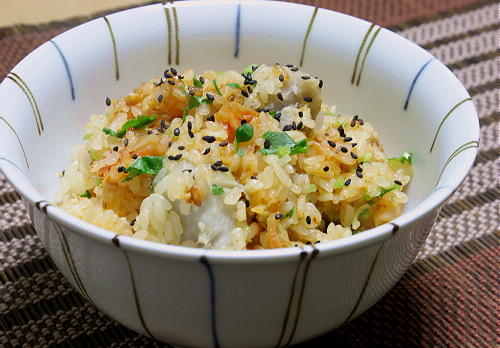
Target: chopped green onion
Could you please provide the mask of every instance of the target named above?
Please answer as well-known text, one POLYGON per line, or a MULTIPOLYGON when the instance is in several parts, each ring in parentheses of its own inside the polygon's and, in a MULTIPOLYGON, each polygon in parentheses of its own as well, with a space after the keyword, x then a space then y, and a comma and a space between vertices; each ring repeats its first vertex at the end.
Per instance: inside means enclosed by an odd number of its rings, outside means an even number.
POLYGON ((101 186, 103 181, 103 178, 97 178, 96 180, 96 184, 97 186, 101 186))
POLYGON ((91 198, 91 195, 89 191, 87 189, 86 191, 78 196, 86 198, 91 198))
POLYGON ((83 140, 87 140, 91 139, 93 134, 92 133, 89 133, 85 134, 82 138, 83 140))
POLYGON ((314 184, 310 184, 307 190, 307 193, 312 193, 317 191, 317 186, 314 184))
POLYGON ((94 150, 90 150, 90 153, 92 160, 99 160, 101 157, 101 155, 99 151, 94 150))
POLYGON ((220 195, 224 193, 224 191, 223 187, 218 186, 214 184, 212 184, 211 190, 214 195, 220 195))
POLYGON ((282 157, 290 155, 291 151, 291 148, 287 146, 282 146, 278 148, 277 149, 276 153, 280 158, 282 157))
POLYGON ((191 95, 193 96, 189 96, 188 101, 188 103, 184 110, 183 117, 184 120, 188 114, 188 112, 192 109, 196 108, 203 104, 212 104, 213 101, 207 98, 203 98, 198 96, 191 95))
POLYGON ((371 153, 367 153, 361 157, 360 160, 361 163, 371 163, 370 160, 373 156, 373 154, 371 153))
POLYGON ((369 216, 370 210, 367 208, 363 210, 359 213, 358 218, 358 219, 362 218, 366 216, 369 216))
POLYGON ((243 69, 242 73, 245 75, 247 75, 249 73, 253 73, 253 67, 258 67, 258 65, 254 64, 252 64, 243 69))
POLYGON ((389 160, 394 161, 400 162, 401 163, 405 163, 412 164, 413 158, 414 156, 412 152, 405 152, 401 155, 403 156, 397 157, 389 158, 389 160))
POLYGON ((235 83, 229 83, 226 85, 234 88, 242 89, 241 88, 241 86, 239 84, 235 83))
POLYGON ((284 216, 287 217, 289 217, 287 218, 293 217, 294 213, 294 207, 292 207, 292 209, 284 216))
POLYGON ((338 176, 340 177, 335 178, 335 180, 333 184, 333 189, 339 189, 343 187, 344 187, 345 180, 344 179, 342 176, 338 176))
POLYGON ((178 90, 186 96, 190 95, 189 94, 188 90, 187 92, 186 89, 183 87, 178 85, 177 88, 178 90))
POLYGON ((218 86, 217 81, 215 78, 213 81, 214 88, 215 86, 216 91, 218 94, 218 95, 222 96, 222 94, 218 86))
POLYGON ((137 176, 143 174, 157 175, 159 171, 163 168, 163 157, 150 156, 152 157, 145 156, 138 159, 129 167, 127 169, 128 176, 122 181, 128 181, 137 176))
POLYGON ((375 195, 371 195, 367 193, 366 193, 364 198, 368 203, 370 205, 376 204, 384 195, 394 190, 402 188, 401 187, 401 185, 396 184, 392 184, 389 188, 380 188, 378 193, 375 195))

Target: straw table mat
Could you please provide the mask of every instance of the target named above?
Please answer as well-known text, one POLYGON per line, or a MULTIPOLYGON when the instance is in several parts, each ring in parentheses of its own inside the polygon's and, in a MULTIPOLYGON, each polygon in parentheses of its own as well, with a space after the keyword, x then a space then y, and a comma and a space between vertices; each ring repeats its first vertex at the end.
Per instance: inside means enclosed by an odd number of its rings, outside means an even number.
MULTIPOLYGON (((498 118, 499 77, 498 72, 498 5, 496 1, 453 0, 367 0, 305 1, 297 1, 354 15, 391 29, 429 50, 454 72, 471 94, 480 118, 481 142, 476 163, 462 186, 444 206, 421 252, 407 273, 383 299, 353 322, 330 333, 300 345, 300 347, 372 347, 376 346, 449 347, 500 347, 499 276, 500 235, 498 229, 498 118)), ((54 265, 43 247, 32 226, 19 196, 0 174, 0 347, 88 346, 125 347, 164 346, 125 328, 109 318, 83 299, 66 281, 54 265)), ((86 17, 39 25, 20 25, 0 29, 0 79, 4 78, 17 62, 36 47, 57 34, 90 18, 86 17)))

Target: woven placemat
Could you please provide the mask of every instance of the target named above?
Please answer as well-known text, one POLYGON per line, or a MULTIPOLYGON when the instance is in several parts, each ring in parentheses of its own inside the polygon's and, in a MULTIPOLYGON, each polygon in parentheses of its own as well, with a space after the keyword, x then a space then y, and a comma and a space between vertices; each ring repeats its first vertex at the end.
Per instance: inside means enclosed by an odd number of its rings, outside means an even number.
MULTIPOLYGON (((453 347, 500 347, 498 300, 499 296, 498 274, 500 249, 498 225, 499 210, 498 159, 499 82, 497 53, 498 45, 498 6, 496 1, 456 0, 373 0, 293 1, 332 9, 366 19, 395 31, 429 50, 448 66, 464 84, 471 94, 480 118, 481 142, 476 163, 462 186, 444 206, 423 248, 411 268, 392 290, 377 304, 353 322, 330 333, 300 345, 304 347, 370 347, 374 346, 453 347)), ((159 343, 131 331, 109 318, 82 298, 67 282, 57 269, 44 249, 32 226, 19 196, 0 174, 0 347, 88 346, 123 347, 164 346, 159 343)), ((90 18, 76 18, 65 21, 34 26, 18 26, 0 29, 0 80, 29 52, 53 36, 90 18)))

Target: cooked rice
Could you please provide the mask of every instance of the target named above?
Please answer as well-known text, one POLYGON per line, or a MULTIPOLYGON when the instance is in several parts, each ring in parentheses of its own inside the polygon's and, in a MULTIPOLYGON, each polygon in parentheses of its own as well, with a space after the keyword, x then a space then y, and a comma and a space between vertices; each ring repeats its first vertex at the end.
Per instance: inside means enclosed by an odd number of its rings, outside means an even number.
POLYGON ((112 101, 105 114, 92 116, 86 127, 85 141, 74 148, 71 161, 61 179, 61 187, 58 197, 60 207, 76 217, 117 233, 156 242, 213 249, 252 249, 296 246, 339 239, 390 221, 400 215, 408 198, 401 190, 410 180, 412 165, 388 159, 371 124, 347 115, 337 115, 334 108, 323 103, 318 78, 302 79, 307 74, 277 65, 269 67, 261 65, 247 78, 235 71, 220 72, 206 71, 202 87, 194 87, 193 70, 184 71, 182 80, 177 75, 144 83, 127 96, 112 101), (263 136, 267 131, 281 132, 288 127, 293 129, 285 132, 296 142, 307 138, 307 153, 287 154, 290 148, 281 148, 281 153, 265 155, 260 152, 266 145, 263 136), (137 160, 132 157, 163 156, 163 167, 156 176, 141 174, 128 181, 122 181, 128 176, 127 169, 137 160), (140 115, 158 116, 153 123, 142 129, 129 129, 122 138, 104 134, 103 127, 117 132, 125 122, 140 115), (188 100, 187 91, 204 98, 209 94, 215 98, 212 104, 202 104, 190 110, 183 121, 183 116, 188 100), (243 119, 253 127, 254 135, 249 141, 236 144, 235 132, 243 119), (212 169, 217 161, 228 168, 227 172, 212 169), (281 110, 280 121, 271 115, 281 110), (222 187, 223 193, 219 195, 211 190, 222 187), (246 90, 250 97, 245 97, 239 88, 246 90), (175 87, 165 81, 175 81, 175 87))

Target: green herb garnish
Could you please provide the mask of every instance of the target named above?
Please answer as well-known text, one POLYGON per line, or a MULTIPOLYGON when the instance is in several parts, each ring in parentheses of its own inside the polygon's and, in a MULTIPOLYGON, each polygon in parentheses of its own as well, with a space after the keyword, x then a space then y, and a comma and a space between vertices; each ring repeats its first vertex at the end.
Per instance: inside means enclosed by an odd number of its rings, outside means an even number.
POLYGON ((196 108, 203 104, 211 104, 214 102, 208 98, 204 98, 197 96, 192 95, 194 96, 189 96, 188 101, 188 103, 184 110, 183 119, 187 116, 189 111, 192 109, 196 108))
POLYGON ((240 143, 247 142, 251 140, 254 134, 254 130, 251 124, 247 123, 245 123, 237 128, 236 130, 235 137, 237 143, 240 143))
POLYGON ((78 196, 86 198, 91 198, 91 195, 89 191, 87 189, 86 191, 78 196))
POLYGON ((103 181, 103 178, 97 178, 96 180, 96 184, 97 186, 101 186, 103 181))
POLYGON ((240 158, 244 156, 244 151, 243 149, 239 149, 238 148, 237 153, 240 158))
POLYGON ((239 84, 235 83, 229 83, 226 85, 234 88, 242 89, 241 88, 241 86, 239 84))
POLYGON ((292 209, 284 216, 288 218, 293 217, 294 213, 294 207, 292 207, 292 209))
POLYGON ((368 203, 370 205, 376 204, 384 195, 394 190, 402 188, 401 187, 401 185, 396 184, 392 184, 389 188, 380 188, 380 192, 378 194, 374 195, 365 194, 365 199, 368 203))
POLYGON ((272 111, 268 112, 268 114, 274 118, 277 113, 277 111, 272 111))
POLYGON ((224 193, 224 188, 216 185, 214 184, 213 183, 211 189, 213 194, 216 195, 220 195, 224 193))
POLYGON ((358 218, 359 219, 364 217, 365 216, 369 216, 370 210, 367 208, 363 210, 359 213, 358 218))
POLYGON ((313 193, 317 191, 317 186, 314 184, 310 184, 307 190, 307 193, 313 193))
POLYGON ((307 139, 303 139, 297 142, 294 141, 287 133, 283 132, 275 132, 269 131, 263 134, 263 138, 269 141, 271 147, 267 148, 262 148, 258 151, 265 155, 276 154, 281 157, 282 157, 288 153, 283 147, 288 147, 290 151, 288 154, 293 155, 301 153, 306 153, 308 149, 307 139))
POLYGON ((92 133, 88 133, 86 134, 81 138, 84 140, 86 140, 91 139, 91 138, 93 134, 92 133))
POLYGON ((405 152, 401 155, 403 156, 397 157, 389 158, 389 160, 394 161, 400 162, 401 163, 405 163, 412 164, 413 159, 413 155, 414 156, 412 152, 405 152))
POLYGON ((198 79, 194 77, 193 78, 192 80, 195 87, 201 88, 203 87, 203 83, 198 79))
POLYGON ((101 153, 95 150, 90 150, 90 153, 92 160, 99 160, 101 157, 101 153))
POLYGON ((127 168, 128 176, 122 181, 128 181, 137 176, 143 174, 157 175, 159 171, 163 168, 163 157, 159 157, 151 156, 152 157, 145 156, 147 157, 142 157, 135 161, 131 166, 127 168))
POLYGON ((183 87, 178 85, 177 88, 178 90, 186 96, 190 95, 189 94, 188 90, 187 92, 186 89, 183 87))
POLYGON ((146 127, 152 123, 156 120, 157 116, 150 116, 140 115, 135 118, 129 120, 125 122, 120 130, 116 132, 108 128, 103 128, 102 131, 106 134, 116 137, 120 138, 124 136, 127 130, 131 128, 136 129, 140 129, 146 127))
POLYGON ((336 114, 331 112, 325 112, 324 115, 329 116, 335 117, 337 118, 336 122, 340 125, 344 126, 346 123, 344 121, 340 120, 340 114, 336 114))
POLYGON ((222 96, 222 94, 218 86, 216 79, 214 79, 213 82, 214 88, 215 86, 216 91, 218 94, 218 95, 222 96))

